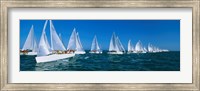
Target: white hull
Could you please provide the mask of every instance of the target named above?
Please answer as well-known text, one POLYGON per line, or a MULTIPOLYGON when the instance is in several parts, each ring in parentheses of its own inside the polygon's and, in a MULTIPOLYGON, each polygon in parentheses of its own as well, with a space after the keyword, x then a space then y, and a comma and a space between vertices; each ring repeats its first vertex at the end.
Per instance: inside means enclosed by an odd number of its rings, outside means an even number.
POLYGON ((19 54, 22 55, 37 55, 37 52, 28 52, 27 54, 21 53, 19 54))
POLYGON ((123 52, 108 52, 108 54, 123 54, 123 52))
POLYGON ((75 54, 85 54, 87 52, 83 51, 75 51, 75 54))
POLYGON ((73 57, 76 55, 74 54, 51 54, 53 55, 43 56, 36 57, 36 61, 37 63, 46 62, 55 61, 60 59, 64 59, 68 58, 73 57))
POLYGON ((88 53, 97 54, 102 54, 102 52, 97 52, 99 51, 95 52, 91 51, 88 53))
POLYGON ((139 51, 139 52, 138 52, 137 51, 133 53, 147 53, 147 52, 142 51, 144 52, 139 51))

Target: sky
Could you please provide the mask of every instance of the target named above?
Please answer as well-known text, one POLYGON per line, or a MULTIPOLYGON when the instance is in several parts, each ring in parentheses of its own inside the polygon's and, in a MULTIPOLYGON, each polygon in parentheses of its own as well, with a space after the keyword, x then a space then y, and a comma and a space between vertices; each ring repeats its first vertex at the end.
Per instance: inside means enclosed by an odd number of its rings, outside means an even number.
MULTIPOLYGON (((140 40, 142 42, 143 46, 147 47, 149 42, 150 43, 162 49, 167 49, 173 51, 179 51, 180 49, 180 20, 52 20, 53 23, 56 30, 59 35, 60 33, 62 37, 62 41, 67 49, 68 42, 72 32, 75 27, 77 32, 79 32, 79 36, 84 49, 88 51, 91 47, 92 41, 96 34, 97 38, 100 48, 104 50, 108 50, 111 37, 113 32, 118 36, 124 47, 127 51, 128 44, 128 40, 130 39, 134 45, 140 40)), ((39 43, 42 31, 45 21, 46 20, 20 20, 20 49, 22 48, 24 44, 29 32, 32 25, 33 25, 37 43, 39 43)), ((46 32, 50 45, 50 38, 49 21, 46 28, 46 32)))

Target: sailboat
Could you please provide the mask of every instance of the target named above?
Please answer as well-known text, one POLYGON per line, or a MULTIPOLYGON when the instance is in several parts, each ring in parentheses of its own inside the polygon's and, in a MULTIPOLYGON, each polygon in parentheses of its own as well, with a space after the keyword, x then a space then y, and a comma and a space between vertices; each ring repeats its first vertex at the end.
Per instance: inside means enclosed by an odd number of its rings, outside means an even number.
POLYGON ((49 45, 47 38, 46 33, 45 31, 48 20, 47 19, 43 28, 42 34, 40 39, 38 53, 37 52, 36 62, 38 63, 42 62, 46 62, 55 61, 61 59, 70 58, 74 56, 76 55, 74 54, 66 54, 62 52, 65 50, 66 50, 62 42, 57 34, 55 29, 51 20, 50 21, 50 32, 51 48, 49 45))
POLYGON ((144 49, 140 40, 136 43, 135 50, 135 52, 138 53, 146 53, 144 49))
POLYGON ((148 52, 150 53, 163 52, 169 52, 169 50, 165 49, 161 49, 157 47, 152 45, 152 44, 149 43, 148 46, 148 52))
POLYGON ((118 37, 116 37, 115 33, 113 33, 110 41, 109 51, 108 54, 123 54, 125 51, 123 46, 120 41, 118 37))
POLYGON ((34 33, 34 29, 33 24, 32 26, 29 33, 24 45, 21 51, 20 50, 20 55, 37 55, 37 46, 36 39, 34 33))
POLYGON ((85 54, 86 53, 83 48, 80 40, 78 32, 77 33, 75 27, 71 35, 69 40, 67 49, 68 53, 82 54, 85 54))
POLYGON ((92 44, 91 49, 89 53, 94 53, 99 54, 103 52, 101 51, 99 46, 98 43, 96 36, 95 36, 92 42, 92 44))
POLYGON ((128 54, 133 53, 135 53, 135 50, 133 44, 132 45, 131 40, 129 40, 128 43, 128 53, 127 51, 128 54))

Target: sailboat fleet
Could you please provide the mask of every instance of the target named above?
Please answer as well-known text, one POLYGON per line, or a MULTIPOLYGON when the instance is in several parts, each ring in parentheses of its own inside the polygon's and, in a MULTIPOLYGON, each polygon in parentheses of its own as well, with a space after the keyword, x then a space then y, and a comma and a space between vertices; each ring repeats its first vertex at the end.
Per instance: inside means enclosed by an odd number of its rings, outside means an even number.
MULTIPOLYGON (((36 39, 34 33, 34 27, 32 24, 30 31, 22 49, 20 51, 20 55, 37 55, 36 57, 36 61, 37 63, 44 62, 55 61, 60 59, 64 59, 73 57, 77 54, 84 54, 86 53, 84 49, 83 48, 78 32, 76 32, 76 28, 74 28, 70 37, 68 44, 67 49, 65 47, 61 38, 61 34, 58 35, 52 21, 53 20, 47 20, 46 21, 43 28, 39 43, 37 46, 36 39), (50 44, 49 44, 46 33, 46 28, 48 21, 49 21, 50 25, 50 44)), ((135 48, 131 41, 130 39, 128 42, 128 50, 127 52, 128 54, 133 53, 150 53, 163 52, 167 52, 170 50, 162 49, 161 49, 149 43, 147 48, 143 46, 142 42, 140 40, 136 43, 135 48)), ((116 36, 115 32, 114 32, 111 37, 110 42, 108 54, 124 54, 125 52, 125 50, 118 36, 116 36)), ((96 35, 95 35, 92 42, 91 49, 89 53, 96 54, 101 54, 102 52, 102 50, 100 49, 96 35)))

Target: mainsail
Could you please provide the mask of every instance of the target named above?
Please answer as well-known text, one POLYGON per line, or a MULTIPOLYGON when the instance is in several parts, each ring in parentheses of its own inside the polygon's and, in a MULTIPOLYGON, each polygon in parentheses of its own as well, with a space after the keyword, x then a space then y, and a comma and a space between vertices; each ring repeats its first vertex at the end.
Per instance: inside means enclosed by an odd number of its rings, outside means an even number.
POLYGON ((121 51, 125 52, 125 50, 118 36, 116 39, 116 42, 119 49, 119 51, 121 51))
POLYGON ((80 51, 84 51, 80 40, 79 35, 76 31, 75 27, 70 37, 68 44, 67 50, 71 50, 80 51))
POLYGON ((75 27, 70 37, 68 44, 67 50, 76 50, 76 40, 77 42, 76 34, 76 30, 75 27))
POLYGON ((132 44, 131 45, 131 40, 129 40, 128 43, 128 49, 129 53, 131 51, 133 51, 132 44))
POLYGON ((96 36, 95 36, 92 42, 91 51, 100 51, 100 46, 99 48, 98 42, 96 36))
POLYGON ((52 21, 50 19, 50 30, 51 44, 51 50, 66 50, 64 46, 57 33, 54 26, 52 21))
POLYGON ((113 33, 110 41, 109 51, 115 51, 119 52, 120 51, 119 44, 119 43, 116 37, 115 33, 113 33))
POLYGON ((148 46, 148 50, 149 52, 153 52, 153 47, 149 42, 148 46))
POLYGON ((117 37, 116 36, 114 32, 113 34, 110 41, 109 51, 113 51, 120 52, 125 51, 125 50, 121 42, 120 43, 120 39, 117 37))
POLYGON ((42 34, 40 39, 38 53, 37 51, 37 56, 45 56, 49 54, 50 54, 50 52, 48 48, 49 44, 48 46, 48 43, 45 31, 47 23, 47 19, 43 28, 42 34))
POLYGON ((82 44, 79 37, 79 33, 78 32, 76 33, 77 37, 76 47, 76 51, 84 51, 82 45, 82 44))
POLYGON ((116 50, 116 43, 115 42, 116 38, 115 33, 113 33, 110 41, 109 51, 113 51, 116 50))
POLYGON ((38 51, 37 50, 37 45, 36 40, 34 34, 34 29, 33 24, 32 26, 29 33, 24 45, 22 49, 23 50, 32 50, 34 52, 38 51))
POLYGON ((136 43, 135 50, 135 51, 139 52, 144 51, 142 45, 141 41, 140 40, 136 43))

